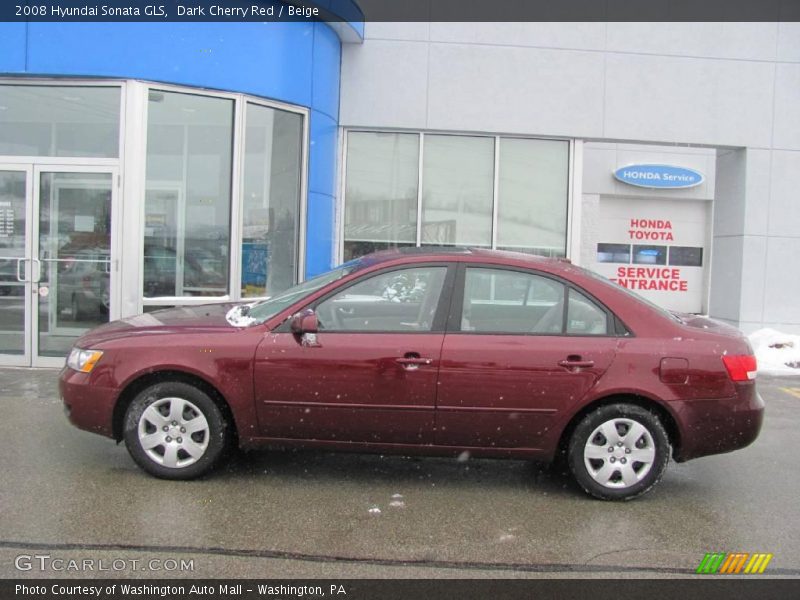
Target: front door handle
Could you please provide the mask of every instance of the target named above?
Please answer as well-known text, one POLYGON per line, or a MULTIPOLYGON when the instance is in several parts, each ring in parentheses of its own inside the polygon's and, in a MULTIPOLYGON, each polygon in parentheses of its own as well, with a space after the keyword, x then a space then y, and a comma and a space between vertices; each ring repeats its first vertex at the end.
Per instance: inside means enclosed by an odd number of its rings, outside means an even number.
POLYGON ((574 369, 587 368, 593 367, 595 363, 591 360, 583 360, 579 357, 569 357, 565 360, 561 360, 558 364, 563 367, 570 369, 574 369))

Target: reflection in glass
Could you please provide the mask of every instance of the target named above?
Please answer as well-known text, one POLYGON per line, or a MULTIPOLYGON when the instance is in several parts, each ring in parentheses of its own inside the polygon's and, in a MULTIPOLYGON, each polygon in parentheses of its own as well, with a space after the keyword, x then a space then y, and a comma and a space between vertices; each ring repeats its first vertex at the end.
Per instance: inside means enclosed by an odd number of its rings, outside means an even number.
POLYGON ((26 265, 20 261, 25 255, 26 195, 26 174, 22 172, 0 171, 0 354, 24 354, 25 312, 25 283, 18 281, 18 273, 23 279, 26 265))
POLYGON ((243 187, 243 224, 241 297, 271 296, 292 286, 296 281, 303 117, 298 114, 249 103, 247 103, 243 187))
POLYGON ((631 247, 629 244, 597 243, 597 262, 602 263, 614 263, 629 264, 631 256, 631 247))
POLYGON ((669 249, 669 264, 672 266, 688 266, 701 267, 703 264, 703 247, 693 247, 671 246, 669 249))
POLYGON ((64 356, 80 334, 108 320, 110 300, 110 270, 111 194, 112 174, 72 173, 41 173, 39 196, 39 267, 34 268, 33 279, 38 281, 38 346, 40 356, 64 356))
POLYGON ((608 331, 608 320, 607 313, 587 297, 583 294, 570 287, 567 315, 567 320, 566 333, 576 335, 606 335, 608 331))
POLYGON ((318 305, 316 311, 320 329, 327 331, 353 331, 418 332, 431 331, 446 273, 446 267, 420 267, 395 270, 370 277, 336 294, 318 305))
POLYGON ((569 143, 564 141, 528 139, 501 138, 499 153, 497 248, 550 256, 565 257, 567 217, 569 143))
POLYGON ((32 156, 109 157, 119 157, 120 87, 7 85, 0 86, 0 155, 32 156))
POLYGON ((419 134, 349 132, 347 140, 345 205, 344 261, 378 250, 416 245, 419 154, 419 134))
POLYGON ((515 334, 542 333, 560 333, 563 325, 563 307, 564 285, 554 280, 528 273, 506 270, 482 268, 467 268, 466 272, 461 331, 506 333, 515 334))
POLYGON ((666 265, 667 246, 639 245, 633 245, 633 264, 640 264, 666 265))
POLYGON ((143 276, 143 293, 145 297, 172 296, 222 296, 228 292, 233 118, 234 100, 152 90, 149 94, 148 113, 143 276))
POLYGON ((422 230, 421 239, 423 244, 479 246, 491 246, 494 163, 494 138, 440 135, 426 135, 423 157, 422 214, 422 230))

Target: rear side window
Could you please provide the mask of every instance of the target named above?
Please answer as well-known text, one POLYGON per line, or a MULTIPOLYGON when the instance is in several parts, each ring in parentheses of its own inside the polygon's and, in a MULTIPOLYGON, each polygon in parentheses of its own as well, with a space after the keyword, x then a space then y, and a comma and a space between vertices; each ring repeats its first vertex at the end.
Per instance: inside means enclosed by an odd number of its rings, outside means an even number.
POLYGON ((576 290, 571 288, 569 291, 569 297, 566 328, 567 334, 576 335, 606 335, 608 332, 608 316, 605 310, 600 307, 586 296, 576 290))
POLYGON ((464 297, 462 310, 461 331, 484 333, 542 333, 559 334, 563 331, 564 285, 552 279, 528 273, 506 270, 468 267, 466 271, 464 297))

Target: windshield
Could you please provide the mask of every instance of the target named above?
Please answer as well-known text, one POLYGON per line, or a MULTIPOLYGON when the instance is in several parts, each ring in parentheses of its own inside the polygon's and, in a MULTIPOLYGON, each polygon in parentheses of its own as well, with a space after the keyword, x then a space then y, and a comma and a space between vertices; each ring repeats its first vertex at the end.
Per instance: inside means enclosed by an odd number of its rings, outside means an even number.
POLYGON ((360 261, 350 261, 330 271, 326 272, 288 289, 275 296, 259 302, 251 306, 249 312, 246 313, 250 324, 262 323, 303 298, 320 289, 331 282, 336 281, 350 274, 360 267, 360 261))

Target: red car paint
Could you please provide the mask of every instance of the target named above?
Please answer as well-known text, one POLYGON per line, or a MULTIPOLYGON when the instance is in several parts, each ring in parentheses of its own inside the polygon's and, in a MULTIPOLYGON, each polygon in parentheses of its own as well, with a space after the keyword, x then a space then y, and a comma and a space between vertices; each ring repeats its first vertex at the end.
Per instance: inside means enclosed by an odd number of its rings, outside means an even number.
MULTIPOLYGON (((650 407, 661 415, 679 461, 739 449, 751 443, 760 431, 764 406, 752 380, 732 382, 721 357, 753 355, 749 343, 737 330, 712 320, 687 316, 678 321, 615 285, 563 261, 485 250, 416 253, 391 251, 365 257, 356 271, 320 289, 258 325, 234 328, 224 317, 231 305, 210 305, 172 309, 116 321, 93 330, 77 341, 76 347, 102 350, 105 354, 88 375, 65 367, 60 376, 60 391, 74 426, 120 440, 126 405, 143 386, 155 379, 179 376, 202 384, 226 409, 235 424, 239 445, 246 448, 274 445, 449 455, 467 450, 474 456, 512 456, 551 461, 572 424, 591 407, 620 398, 650 407), (376 272, 416 263, 451 265, 451 271, 465 264, 522 270, 560 279, 596 300, 614 314, 625 330, 606 335, 477 334, 459 331, 451 322, 441 331, 418 333, 317 333, 317 345, 306 345, 285 326, 288 319, 332 291, 376 272)), ((464 278, 448 279, 456 298, 464 278)), ((443 293, 441 303, 452 297, 443 293)))

